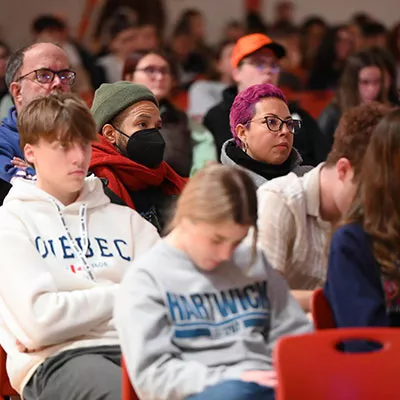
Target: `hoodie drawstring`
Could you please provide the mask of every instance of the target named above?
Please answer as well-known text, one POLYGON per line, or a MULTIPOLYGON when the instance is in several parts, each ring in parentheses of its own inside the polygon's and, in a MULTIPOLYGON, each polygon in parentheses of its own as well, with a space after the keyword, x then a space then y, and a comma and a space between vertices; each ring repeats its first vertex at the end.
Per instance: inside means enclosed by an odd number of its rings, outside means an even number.
POLYGON ((53 198, 49 197, 51 201, 55 206, 58 212, 59 217, 62 224, 67 237, 69 243, 75 255, 78 259, 82 265, 82 271, 87 279, 94 281, 96 280, 91 270, 91 268, 86 258, 86 254, 89 244, 88 240, 87 225, 87 204, 82 204, 79 211, 80 223, 80 240, 81 246, 79 246, 76 240, 72 236, 65 221, 63 214, 58 204, 53 198))

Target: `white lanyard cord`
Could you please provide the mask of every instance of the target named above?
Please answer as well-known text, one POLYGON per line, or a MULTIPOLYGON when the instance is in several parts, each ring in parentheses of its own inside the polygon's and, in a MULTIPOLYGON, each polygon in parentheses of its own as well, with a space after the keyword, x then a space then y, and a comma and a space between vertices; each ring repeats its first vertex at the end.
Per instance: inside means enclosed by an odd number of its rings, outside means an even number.
POLYGON ((58 214, 64 229, 69 243, 74 252, 75 255, 79 260, 82 264, 84 273, 88 279, 94 281, 95 279, 90 266, 86 258, 86 254, 89 242, 88 243, 87 226, 86 216, 87 214, 87 204, 82 204, 79 211, 80 223, 81 248, 73 238, 65 221, 64 217, 60 208, 56 201, 50 197, 51 202, 54 204, 58 212, 58 214))

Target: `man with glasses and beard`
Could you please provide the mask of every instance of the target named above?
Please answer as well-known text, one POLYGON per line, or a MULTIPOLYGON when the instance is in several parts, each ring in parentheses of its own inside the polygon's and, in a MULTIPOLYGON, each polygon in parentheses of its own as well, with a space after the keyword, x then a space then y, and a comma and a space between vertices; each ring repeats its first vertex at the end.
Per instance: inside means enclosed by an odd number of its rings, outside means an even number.
MULTIPOLYGON (((244 36, 237 41, 233 50, 231 58, 232 76, 235 84, 225 89, 222 94, 223 100, 208 111, 204 118, 204 124, 214 137, 219 154, 224 143, 232 138, 229 122, 230 109, 237 94, 254 85, 269 84, 278 85, 280 73, 280 59, 284 57, 286 53, 285 48, 272 40, 266 35, 259 33, 244 36)), ((315 120, 304 110, 294 103, 289 103, 289 108, 292 118, 301 120, 302 127, 296 134, 294 140, 294 146, 299 152, 305 165, 317 166, 319 162, 324 161, 329 150, 325 138, 321 133, 315 120)))
POLYGON ((69 69, 68 57, 60 47, 51 43, 38 43, 18 50, 10 57, 6 70, 6 83, 12 96, 15 106, 10 109, 7 117, 1 122, 0 129, 0 178, 9 182, 16 174, 35 175, 34 171, 25 161, 19 145, 19 136, 17 124, 17 117, 23 107, 36 98, 58 92, 70 92, 76 76, 75 72, 69 69))

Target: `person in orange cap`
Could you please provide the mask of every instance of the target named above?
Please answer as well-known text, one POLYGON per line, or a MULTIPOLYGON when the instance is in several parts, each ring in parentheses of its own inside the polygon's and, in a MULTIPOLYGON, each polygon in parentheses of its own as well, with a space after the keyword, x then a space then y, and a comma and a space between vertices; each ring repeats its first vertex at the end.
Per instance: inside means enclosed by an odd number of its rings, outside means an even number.
MULTIPOLYGON (((277 86, 279 81, 280 73, 280 59, 284 57, 286 53, 285 48, 264 34, 255 33, 241 37, 236 43, 231 56, 232 76, 235 84, 225 89, 223 93, 223 100, 218 104, 209 110, 204 119, 204 124, 213 134, 217 148, 220 155, 224 143, 232 139, 229 121, 229 113, 234 100, 238 93, 254 85, 267 83, 277 86)), ((294 144, 303 159, 303 163, 315 166, 326 158, 328 151, 328 146, 315 121, 309 114, 294 103, 288 103, 291 116, 302 121, 302 127, 295 137, 294 144)))

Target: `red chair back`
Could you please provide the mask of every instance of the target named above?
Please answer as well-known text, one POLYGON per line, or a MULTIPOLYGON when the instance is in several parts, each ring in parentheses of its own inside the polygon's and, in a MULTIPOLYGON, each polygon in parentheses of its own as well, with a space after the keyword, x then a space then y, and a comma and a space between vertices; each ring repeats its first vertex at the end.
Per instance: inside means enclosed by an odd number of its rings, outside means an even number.
POLYGON ((400 329, 392 328, 355 328, 353 329, 339 329, 320 331, 304 335, 283 337, 277 344, 274 359, 278 377, 277 400, 295 400, 302 399, 325 400, 357 400, 400 399, 400 386, 398 382, 398 358, 400 354, 400 329), (342 340, 359 339, 379 342, 384 346, 379 350, 366 353, 342 353, 336 347, 342 340))
POLYGON ((0 345, 0 399, 3 400, 5 399, 5 396, 18 396, 18 394, 12 387, 9 380, 6 369, 6 360, 7 356, 3 348, 0 345))
POLYGON ((324 294, 323 289, 316 289, 313 294, 311 302, 311 311, 314 323, 315 328, 318 330, 327 329, 331 329, 336 328, 336 324, 334 318, 330 305, 324 294))
POLYGON ((129 377, 123 357, 121 362, 122 372, 122 400, 139 400, 139 399, 134 390, 130 381, 129 377))

